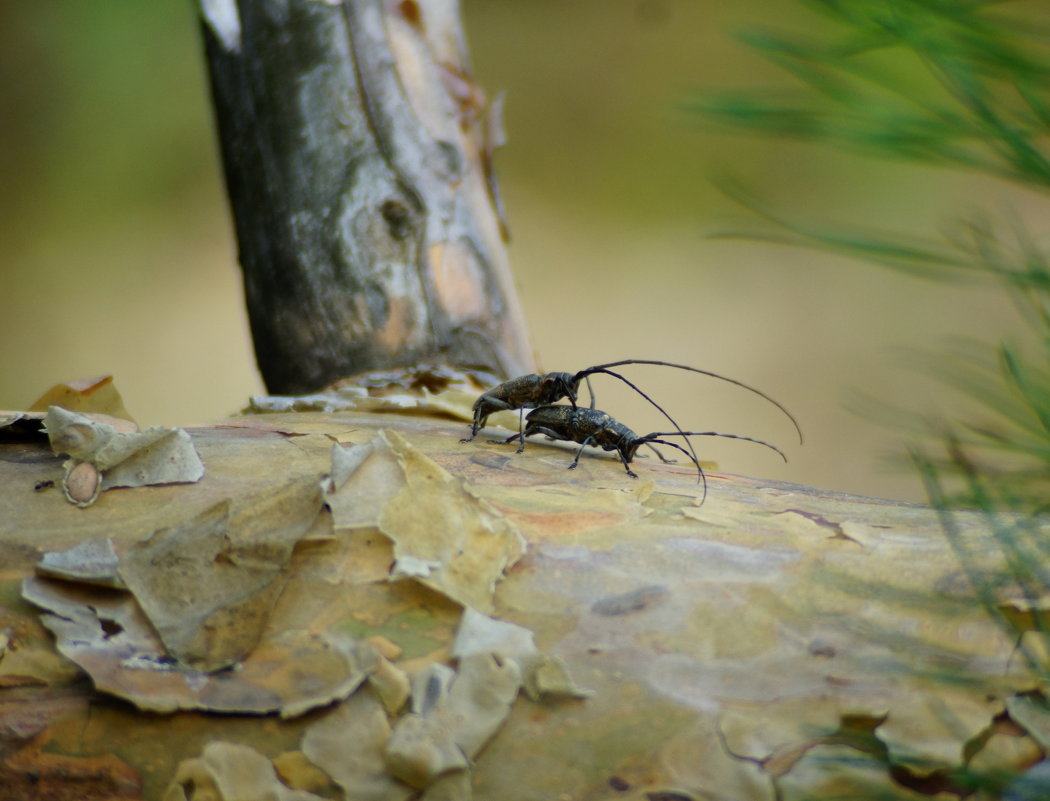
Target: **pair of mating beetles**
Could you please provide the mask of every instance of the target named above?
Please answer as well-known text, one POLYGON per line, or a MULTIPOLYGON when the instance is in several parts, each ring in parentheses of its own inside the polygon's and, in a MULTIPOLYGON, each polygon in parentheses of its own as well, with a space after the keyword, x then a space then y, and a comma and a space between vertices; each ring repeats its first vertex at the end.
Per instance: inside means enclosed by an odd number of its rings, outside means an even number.
POLYGON ((706 370, 662 361, 630 359, 588 367, 574 374, 558 372, 541 375, 531 374, 510 380, 482 394, 473 405, 473 420, 470 437, 460 441, 470 443, 485 424, 490 414, 505 410, 519 410, 519 432, 506 439, 490 441, 504 445, 518 439, 518 452, 523 452, 526 437, 540 433, 551 439, 578 443, 580 447, 568 469, 575 468, 585 447, 589 445, 616 452, 628 475, 636 478, 629 465, 641 445, 650 446, 662 461, 667 462, 653 444, 670 446, 684 453, 697 468, 705 499, 707 488, 706 477, 688 438, 694 436, 716 436, 750 441, 774 450, 786 461, 786 456, 774 445, 751 437, 710 431, 683 431, 665 410, 630 380, 609 368, 635 364, 656 365, 691 371, 729 382, 755 393, 776 406, 790 419, 802 439, 801 429, 793 416, 785 407, 761 391, 739 381, 706 370), (651 433, 641 437, 605 412, 594 408, 595 399, 592 391, 590 408, 578 407, 576 401, 581 381, 586 380, 590 391, 590 375, 605 374, 621 380, 637 392, 666 417, 676 431, 651 433), (662 438, 671 436, 685 436, 689 449, 662 438), (567 398, 571 405, 556 405, 562 398, 567 398), (532 410, 524 417, 524 409, 532 410))

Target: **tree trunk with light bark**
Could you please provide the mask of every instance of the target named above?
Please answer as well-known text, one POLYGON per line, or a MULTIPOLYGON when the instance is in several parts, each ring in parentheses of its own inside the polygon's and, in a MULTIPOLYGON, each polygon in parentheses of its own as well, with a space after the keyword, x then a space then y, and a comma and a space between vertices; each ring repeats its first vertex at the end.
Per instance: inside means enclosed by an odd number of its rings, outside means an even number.
POLYGON ((505 377, 530 372, 532 361, 523 317, 511 282, 491 163, 492 150, 499 142, 498 105, 488 104, 470 76, 457 3, 355 1, 335 4, 301 0, 242 3, 202 2, 206 50, 227 186, 233 212, 256 358, 268 390, 287 395, 314 391, 342 377, 367 370, 430 361, 481 367, 505 377))

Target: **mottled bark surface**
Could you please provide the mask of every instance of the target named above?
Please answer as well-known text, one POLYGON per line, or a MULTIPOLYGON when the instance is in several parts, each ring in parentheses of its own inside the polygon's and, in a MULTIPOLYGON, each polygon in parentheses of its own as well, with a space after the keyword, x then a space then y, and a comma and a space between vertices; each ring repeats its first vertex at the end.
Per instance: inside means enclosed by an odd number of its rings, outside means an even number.
MULTIPOLYGON (((536 801, 559 798, 700 801, 800 801, 813 798, 918 799, 953 797, 973 775, 1008 777, 1042 758, 1046 732, 1040 631, 1004 630, 981 605, 970 577, 988 576, 998 607, 1021 618, 1030 606, 1009 581, 1005 561, 980 513, 955 513, 951 539, 933 509, 709 471, 709 493, 701 506, 695 470, 639 457, 633 480, 611 456, 589 451, 571 472, 572 449, 530 440, 522 455, 509 446, 458 442, 468 425, 418 413, 410 415, 359 412, 280 414, 242 418, 190 433, 208 472, 199 483, 108 491, 89 510, 76 509, 55 489, 32 489, 61 475, 61 462, 42 441, 0 443, 0 547, 0 799, 40 797, 196 801, 268 797, 296 801, 417 799, 416 790, 391 778, 383 758, 406 711, 379 711, 369 687, 303 715, 220 714, 206 711, 287 703, 334 681, 326 664, 347 635, 378 643, 396 668, 414 676, 450 663, 450 644, 466 617, 449 577, 481 590, 488 615, 531 631, 539 648, 561 660, 589 697, 518 697, 491 740, 457 776, 471 785, 448 797, 484 801, 536 801), (271 515, 297 483, 317 489, 321 475, 339 473, 335 459, 381 443, 332 493, 285 567, 283 591, 264 623, 263 643, 233 672, 179 674, 173 661, 156 661, 151 631, 127 610, 127 592, 32 575, 40 555, 108 537, 122 564, 157 529, 175 530, 218 502, 271 515), (450 531, 474 530, 470 547, 449 549, 451 570, 392 576, 409 529, 429 534, 447 524, 450 531), (495 587, 462 560, 481 556, 507 526, 521 533, 526 550, 495 587), (57 619, 20 597, 45 584, 68 600, 57 619), (61 647, 93 672, 94 692, 81 668, 56 651, 61 647), (227 788, 210 796, 204 773, 227 788), (95 626, 94 637, 78 634, 85 621, 95 626), (193 710, 158 715, 158 707, 193 710)), ((250 538, 230 532, 237 552, 216 570, 253 570, 272 549, 262 527, 250 538)))
POLYGON ((485 367, 508 377, 532 369, 523 318, 512 287, 490 167, 497 119, 469 75, 457 3, 385 3, 369 0, 333 4, 298 0, 235 3, 203 2, 203 28, 227 186, 232 208, 258 365, 270 392, 291 394, 315 390, 340 377, 369 369, 431 360, 485 367))

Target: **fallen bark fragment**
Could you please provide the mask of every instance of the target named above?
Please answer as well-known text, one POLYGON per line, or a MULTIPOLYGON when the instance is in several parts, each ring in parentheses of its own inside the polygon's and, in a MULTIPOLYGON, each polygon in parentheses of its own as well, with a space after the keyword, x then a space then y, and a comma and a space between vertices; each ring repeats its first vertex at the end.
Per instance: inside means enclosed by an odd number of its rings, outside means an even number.
POLYGON ((525 552, 525 541, 515 526, 487 502, 474 497, 460 479, 456 479, 393 431, 386 431, 384 437, 404 470, 406 484, 383 508, 379 523, 381 532, 394 542, 396 560, 392 577, 411 577, 465 606, 491 612, 493 593, 505 570, 514 564, 525 552))
POLYGON ((270 801, 323 801, 323 797, 305 791, 288 788, 280 780, 270 760, 249 746, 218 741, 213 741, 206 746, 201 757, 184 761, 179 766, 174 779, 163 796, 163 801, 246 801, 250 799, 266 799, 270 801))
POLYGON ((67 497, 71 502, 83 507, 92 505, 101 491, 118 487, 137 487, 165 484, 198 482, 204 474, 204 467, 188 434, 182 429, 155 427, 139 432, 121 433, 114 426, 52 405, 43 421, 54 453, 69 455, 63 485, 67 497))
POLYGON ((593 691, 578 686, 572 678, 568 666, 560 657, 544 654, 536 647, 533 633, 526 628, 507 622, 494 619, 468 608, 464 612, 461 622, 451 649, 451 655, 457 659, 483 654, 490 654, 502 659, 514 660, 521 672, 523 688, 530 699, 536 701, 548 696, 583 698, 593 695, 593 691))
POLYGON ((386 752, 386 765, 391 773, 416 788, 426 788, 446 774, 468 770, 472 761, 505 721, 521 686, 521 672, 514 660, 501 660, 491 654, 471 654, 460 659, 459 668, 449 682, 447 670, 439 670, 424 676, 413 698, 413 712, 400 718, 395 725, 386 752))
POLYGON ((68 550, 45 552, 36 566, 37 573, 44 576, 117 589, 127 589, 118 574, 118 558, 111 539, 107 538, 85 540, 68 550))
POLYGON ((280 578, 296 543, 312 525, 322 507, 318 482, 309 477, 235 501, 219 503, 184 524, 155 532, 150 538, 132 547, 121 560, 120 574, 159 634, 169 653, 187 666, 200 671, 214 671, 241 661, 259 641, 282 585, 280 578))
POLYGON ((308 729, 304 734, 301 749, 311 762, 330 776, 343 789, 345 799, 356 801, 402 801, 412 794, 411 788, 393 777, 386 769, 385 756, 391 730, 383 704, 375 693, 362 689, 349 698, 308 729))
POLYGON ((377 656, 372 646, 337 633, 314 633, 297 629, 270 632, 234 671, 204 672, 180 666, 169 655, 131 593, 32 577, 23 581, 23 598, 46 610, 40 620, 56 637, 58 651, 88 673, 98 690, 128 700, 142 710, 164 713, 194 709, 220 712, 258 714, 276 713, 291 718, 350 695, 377 666, 377 656))

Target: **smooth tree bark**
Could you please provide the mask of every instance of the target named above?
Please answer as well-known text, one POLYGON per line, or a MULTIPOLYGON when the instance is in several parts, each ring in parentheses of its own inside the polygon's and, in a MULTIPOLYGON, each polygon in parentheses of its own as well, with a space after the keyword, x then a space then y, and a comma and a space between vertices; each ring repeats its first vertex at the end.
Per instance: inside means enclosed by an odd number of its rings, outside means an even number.
POLYGON ((470 76, 457 3, 289 0, 201 0, 204 37, 226 180, 232 210, 257 361, 269 392, 290 394, 314 391, 339 378, 369 369, 432 361, 483 367, 504 377, 529 372, 533 365, 523 317, 511 280, 491 163, 492 149, 499 143, 498 104, 488 104, 470 76))

